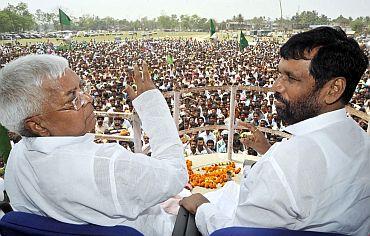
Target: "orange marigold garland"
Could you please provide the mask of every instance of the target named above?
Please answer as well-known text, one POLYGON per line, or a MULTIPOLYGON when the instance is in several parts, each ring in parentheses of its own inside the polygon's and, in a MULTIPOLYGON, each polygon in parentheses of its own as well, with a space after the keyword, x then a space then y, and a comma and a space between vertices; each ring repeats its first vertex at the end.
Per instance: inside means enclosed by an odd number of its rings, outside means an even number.
POLYGON ((236 174, 240 173, 241 168, 235 168, 235 162, 223 162, 206 167, 202 167, 196 171, 200 173, 195 173, 192 169, 192 161, 186 159, 186 163, 189 176, 189 182, 193 187, 197 186, 211 189, 215 189, 218 187, 222 187, 230 178, 236 174))

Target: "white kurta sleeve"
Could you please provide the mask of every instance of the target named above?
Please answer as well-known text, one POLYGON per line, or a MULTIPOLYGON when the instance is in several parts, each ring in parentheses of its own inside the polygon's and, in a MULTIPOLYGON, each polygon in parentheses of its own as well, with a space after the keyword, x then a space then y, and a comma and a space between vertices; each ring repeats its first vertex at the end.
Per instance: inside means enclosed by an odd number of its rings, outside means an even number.
POLYGON ((225 228, 231 226, 232 226, 233 221, 233 217, 229 217, 224 215, 222 211, 215 205, 211 203, 205 203, 200 206, 197 211, 195 218, 197 227, 200 232, 201 232, 203 236, 207 236, 218 229, 225 228))
POLYGON ((196 216, 196 223, 200 231, 203 235, 207 235, 218 229, 230 226, 259 227, 271 227, 278 226, 283 227, 292 224, 297 215, 297 207, 295 203, 294 198, 290 191, 283 174, 271 157, 270 160, 262 160, 252 168, 245 180, 241 184, 239 200, 235 215, 231 218, 226 217, 223 212, 219 210, 219 207, 212 204, 204 204, 198 208, 196 216))
POLYGON ((104 159, 97 157, 95 162, 101 162, 100 166, 95 168, 95 181, 102 194, 109 192, 111 196, 107 196, 113 200, 116 214, 122 216, 133 219, 150 207, 162 202, 179 193, 187 183, 188 179, 185 161, 183 154, 182 144, 179 138, 177 130, 165 100, 159 90, 150 90, 142 94, 132 102, 142 122, 142 127, 150 139, 150 145, 152 149, 152 156, 150 157, 140 153, 132 153, 117 145, 109 145, 102 150, 99 150, 99 155, 108 156, 103 153, 111 153, 109 159, 104 159), (109 168, 109 180, 103 175, 96 172, 109 168))
POLYGON ((234 225, 254 227, 283 227, 290 228, 294 223, 299 212, 295 198, 284 174, 272 156, 267 158, 253 167, 241 186, 239 201, 234 221, 234 225))

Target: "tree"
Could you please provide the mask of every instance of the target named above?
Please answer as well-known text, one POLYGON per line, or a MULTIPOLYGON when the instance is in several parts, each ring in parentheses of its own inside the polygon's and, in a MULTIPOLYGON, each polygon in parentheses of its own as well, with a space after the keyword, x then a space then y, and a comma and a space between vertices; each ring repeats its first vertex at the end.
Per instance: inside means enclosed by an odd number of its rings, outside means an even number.
POLYGON ((171 29, 171 18, 169 16, 165 15, 162 15, 158 17, 157 20, 160 28, 163 29, 171 29))
MULTIPOLYGON (((208 19, 206 18, 200 18, 197 25, 197 29, 204 31, 209 31, 210 23, 208 19)), ((216 23, 215 20, 214 23, 216 23)), ((216 27, 217 29, 217 26, 216 27)))
POLYGON ((141 23, 139 20, 136 20, 131 22, 132 28, 134 30, 142 30, 141 23))
POLYGON ((140 23, 143 29, 146 30, 151 28, 150 22, 147 17, 144 17, 140 19, 140 23))
POLYGON ((101 20, 101 25, 100 29, 105 30, 112 30, 114 29, 116 24, 116 20, 114 18, 110 17, 106 17, 102 19, 101 20))
POLYGON ((56 14, 48 13, 41 11, 43 10, 37 9, 34 15, 34 19, 35 19, 38 26, 38 29, 41 31, 47 31, 54 28, 53 25, 53 19, 54 17, 56 21, 56 14))
MULTIPOLYGON (((177 29, 185 31, 195 30, 208 31, 210 24, 209 19, 195 15, 182 15, 178 16, 175 14, 167 15, 163 12, 161 16, 151 19, 147 17, 130 21, 123 19, 115 19, 111 17, 100 18, 97 16, 86 15, 76 18, 71 17, 73 20, 69 29, 76 30, 140 30, 169 29, 173 30, 177 29)), ((227 25, 232 21, 234 25, 239 25, 238 28, 242 28, 245 23, 253 26, 253 29, 261 29, 265 27, 271 27, 272 22, 278 26, 283 25, 285 29, 297 28, 301 29, 306 28, 310 25, 325 25, 333 23, 342 27, 350 27, 358 33, 366 32, 370 33, 370 16, 360 17, 354 20, 350 17, 346 18, 341 15, 332 21, 325 15, 320 15, 315 11, 304 11, 297 14, 290 19, 277 19, 273 21, 264 17, 256 17, 246 20, 240 13, 227 20, 217 23, 217 29, 225 29, 227 25)), ((44 12, 38 8, 33 15, 29 11, 26 3, 20 3, 17 5, 8 4, 2 11, 0 8, 0 32, 18 32, 36 29, 43 31, 58 30, 60 26, 57 12, 44 12)))
POLYGON ((9 32, 13 30, 13 26, 11 20, 11 18, 10 18, 8 13, 4 11, 0 11, 0 32, 9 32))
POLYGON ((178 18, 176 14, 172 14, 170 18, 170 21, 171 29, 174 29, 178 27, 179 26, 179 22, 178 18))
POLYGON ((344 17, 341 14, 340 16, 333 20, 333 24, 334 23, 340 26, 341 27, 345 27, 349 26, 352 20, 350 19, 348 19, 344 17))
POLYGON ((10 4, 3 10, 9 13, 8 14, 11 19, 11 21, 13 25, 13 31, 18 32, 29 30, 33 29, 33 28, 36 24, 32 14, 28 11, 28 8, 26 3, 24 3, 20 2, 17 6, 10 5, 10 4))
POLYGON ((302 29, 303 28, 308 28, 309 25, 326 25, 330 23, 330 19, 327 16, 323 15, 319 16, 317 11, 304 11, 301 13, 296 13, 296 15, 292 17, 293 27, 296 28, 302 29))
POLYGON ((279 19, 281 18, 276 18, 273 22, 274 25, 280 29, 281 29, 282 26, 283 28, 283 30, 287 30, 292 29, 293 24, 291 20, 289 18, 285 18, 279 19))
POLYGON ((364 31, 366 25, 365 20, 363 17, 358 17, 358 18, 351 22, 351 29, 356 32, 359 33, 363 32, 363 29, 364 31))
POLYGON ((34 29, 36 25, 34 18, 34 17, 28 10, 27 4, 23 3, 19 3, 19 4, 15 6, 10 4, 5 8, 1 11, 1 18, 0 31, 3 32, 7 32, 11 31, 18 32, 34 29))
POLYGON ((181 15, 180 17, 180 21, 181 29, 184 30, 190 30, 192 28, 191 21, 190 17, 187 15, 181 15))
POLYGON ((130 28, 130 22, 128 20, 124 19, 122 20, 118 20, 118 26, 120 30, 129 30, 130 28))
POLYGON ((254 18, 250 20, 251 24, 253 25, 254 29, 259 29, 263 28, 266 24, 267 23, 265 17, 254 17, 254 18))
POLYGON ((240 14, 238 14, 235 20, 240 24, 238 25, 240 25, 244 23, 244 17, 240 14))
POLYGON ((192 28, 192 30, 197 30, 201 29, 199 27, 199 23, 201 19, 198 15, 195 14, 190 17, 192 28))

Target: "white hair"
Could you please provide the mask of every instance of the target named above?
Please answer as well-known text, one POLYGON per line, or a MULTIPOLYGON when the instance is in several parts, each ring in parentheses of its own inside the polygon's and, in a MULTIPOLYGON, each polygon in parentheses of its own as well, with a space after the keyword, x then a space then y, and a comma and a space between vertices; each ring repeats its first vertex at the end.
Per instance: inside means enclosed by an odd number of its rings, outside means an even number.
POLYGON ((30 132, 24 128, 24 120, 30 116, 38 114, 42 112, 42 105, 45 98, 45 93, 42 88, 43 81, 51 79, 52 80, 56 80, 63 76, 68 66, 68 62, 65 58, 53 55, 27 55, 12 61, 4 66, 0 71, 0 123, 10 131, 17 133, 23 136, 30 136, 30 132))

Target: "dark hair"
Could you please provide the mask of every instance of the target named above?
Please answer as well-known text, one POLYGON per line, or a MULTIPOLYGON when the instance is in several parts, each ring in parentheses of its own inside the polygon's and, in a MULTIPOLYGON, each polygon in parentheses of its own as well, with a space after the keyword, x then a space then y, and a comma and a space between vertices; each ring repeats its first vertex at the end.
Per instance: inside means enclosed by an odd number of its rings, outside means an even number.
POLYGON ((215 144, 214 140, 210 139, 209 140, 208 139, 206 143, 209 144, 207 143, 212 143, 214 145, 215 144))
POLYGON ((346 105, 350 100, 361 77, 364 73, 369 63, 368 59, 355 40, 347 37, 344 31, 339 28, 323 27, 319 27, 293 36, 280 48, 280 55, 285 59, 302 60, 300 59, 309 60, 306 55, 316 48, 319 48, 318 51, 311 60, 309 71, 315 80, 317 90, 323 87, 325 83, 336 77, 344 77, 346 80, 346 88, 342 95, 341 100, 346 105))
POLYGON ((204 138, 202 137, 197 137, 197 140, 195 141, 204 141, 204 138))
POLYGON ((214 118, 212 119, 217 119, 217 115, 213 114, 209 115, 208 119, 209 117, 209 119, 214 118))

